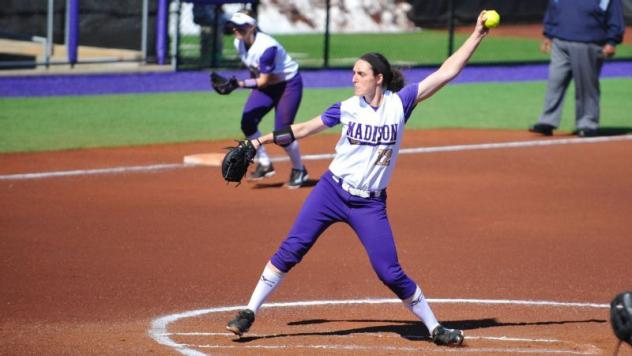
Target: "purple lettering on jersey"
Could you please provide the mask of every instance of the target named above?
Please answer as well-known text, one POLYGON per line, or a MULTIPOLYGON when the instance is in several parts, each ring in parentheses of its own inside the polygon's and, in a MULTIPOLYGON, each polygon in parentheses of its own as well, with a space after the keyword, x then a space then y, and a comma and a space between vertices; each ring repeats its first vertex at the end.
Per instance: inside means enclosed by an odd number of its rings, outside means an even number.
POLYGON ((396 143, 397 137, 397 124, 386 125, 380 126, 368 125, 352 121, 349 121, 346 134, 347 138, 351 144, 355 144, 375 146, 380 145, 392 145, 396 143))
POLYGON ((373 126, 369 125, 365 125, 364 136, 365 139, 367 140, 371 140, 371 138, 373 130, 373 126))
POLYGON ((379 137, 381 138, 381 132, 383 131, 383 127, 375 127, 377 128, 373 130, 373 135, 371 139, 372 142, 376 142, 380 139, 376 136, 380 135, 379 137))
POLYGON ((357 123, 356 130, 354 137, 355 138, 357 139, 362 140, 362 125, 361 123, 357 123))
POLYGON ((416 101, 418 94, 418 83, 412 84, 407 85, 396 93, 400 98, 403 104, 403 109, 405 117, 405 122, 407 122, 412 112, 416 105, 416 101))
POLYGON ((357 123, 352 121, 348 123, 347 136, 352 138, 354 130, 356 124, 357 123))
MULTIPOLYGON (((340 109, 341 103, 337 102, 331 106, 321 115, 321 119, 326 126, 332 127, 340 123, 341 114, 340 109)), ((347 134, 349 137, 349 132, 347 134)))
POLYGON ((383 139, 386 141, 390 140, 390 129, 388 125, 386 125, 382 127, 383 135, 383 139))
POLYGON ((277 47, 268 47, 263 53, 260 58, 259 63, 259 67, 260 73, 272 73, 275 68, 275 62, 277 51, 277 47))

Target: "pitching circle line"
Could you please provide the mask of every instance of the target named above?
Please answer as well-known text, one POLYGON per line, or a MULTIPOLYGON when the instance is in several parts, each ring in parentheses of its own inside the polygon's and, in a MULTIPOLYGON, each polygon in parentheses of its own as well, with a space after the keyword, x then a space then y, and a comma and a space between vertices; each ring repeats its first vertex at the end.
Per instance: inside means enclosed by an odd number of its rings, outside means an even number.
MULTIPOLYGON (((217 307, 205 309, 201 309, 172 314, 159 317, 153 320, 150 328, 148 332, 150 337, 159 344, 170 347, 184 355, 191 356, 202 356, 206 354, 189 348, 185 345, 177 343, 168 336, 172 335, 167 330, 169 324, 182 319, 201 316, 205 314, 229 312, 243 309, 244 306, 235 306, 217 307)), ((608 309, 610 304, 571 302, 542 301, 534 300, 506 300, 484 299, 465 299, 429 298, 428 303, 445 304, 471 304, 504 305, 547 306, 565 308, 585 308, 608 309)), ((366 299, 344 300, 323 300, 267 303, 263 304, 261 308, 279 308, 302 307, 333 305, 376 304, 398 304, 402 301, 393 297, 388 299, 366 299)))

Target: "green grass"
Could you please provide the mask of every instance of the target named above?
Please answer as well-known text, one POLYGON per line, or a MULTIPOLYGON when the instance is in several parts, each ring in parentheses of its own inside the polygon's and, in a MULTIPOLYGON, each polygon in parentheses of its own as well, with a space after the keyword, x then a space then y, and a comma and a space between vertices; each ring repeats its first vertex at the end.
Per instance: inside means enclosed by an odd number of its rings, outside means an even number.
MULTIPOLYGON (((534 82, 448 85, 426 102, 422 102, 413 114, 409 126, 415 128, 436 128, 445 127, 468 128, 517 129, 523 130, 536 121, 541 112, 546 86, 543 80, 534 82)), ((601 108, 601 127, 625 127, 632 128, 632 102, 629 98, 629 94, 632 90, 632 79, 602 79, 601 84, 602 93, 601 108)), ((560 130, 571 131, 575 128, 574 99, 575 93, 572 82, 566 94, 560 130)))
MULTIPOLYGON (((30 98, 0 98, 0 152, 44 151, 78 148, 152 144, 240 138, 240 114, 248 92, 241 89, 229 96, 221 97, 212 93, 183 93, 30 98)), ((485 83, 448 85, 432 98, 420 104, 409 121, 409 128, 421 129, 442 127, 524 129, 536 120, 541 110, 546 82, 538 81, 518 83, 485 83)), ((628 98, 632 90, 632 79, 603 79, 602 84, 602 127, 632 127, 632 101, 628 98)), ((304 121, 318 115, 331 104, 353 95, 351 88, 341 89, 306 89, 297 120, 304 121)), ((574 123, 574 92, 571 86, 568 93, 563 116, 562 129, 572 130, 574 123)), ((274 120, 270 112, 259 128, 264 132, 270 131, 274 120)), ((339 133, 339 127, 326 132, 339 133)))
MULTIPOLYGON (((447 58, 448 46, 448 36, 446 31, 425 30, 404 33, 390 34, 332 34, 330 40, 330 66, 351 66, 356 58, 365 53, 375 51, 383 53, 389 58, 396 58, 398 64, 411 65, 434 65, 442 63, 447 58)), ((540 39, 513 37, 499 37, 490 35, 481 45, 471 60, 471 63, 506 62, 546 61, 549 57, 539 51, 540 39)), ((299 63, 303 67, 321 67, 323 62, 324 39, 322 34, 301 34, 299 35, 275 35, 275 37, 299 63)), ((186 62, 195 62, 199 56, 199 38, 194 36, 185 36, 182 41, 181 52, 186 62)), ((232 42, 233 36, 225 36, 223 46, 223 57, 227 59, 236 59, 236 54, 232 42)), ((632 45, 619 45, 617 49, 617 58, 632 58, 632 45)), ((455 38, 454 50, 465 41, 466 35, 456 33, 455 38)))

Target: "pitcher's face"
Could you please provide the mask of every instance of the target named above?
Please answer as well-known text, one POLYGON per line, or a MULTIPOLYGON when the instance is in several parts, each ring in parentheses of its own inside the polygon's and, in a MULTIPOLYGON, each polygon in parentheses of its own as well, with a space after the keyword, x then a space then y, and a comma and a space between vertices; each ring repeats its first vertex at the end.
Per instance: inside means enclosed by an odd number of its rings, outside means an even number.
POLYGON ((354 65, 352 83, 353 81, 355 95, 362 96, 373 96, 375 93, 377 88, 381 86, 383 81, 383 75, 379 74, 375 77, 372 67, 367 61, 360 59, 354 65))

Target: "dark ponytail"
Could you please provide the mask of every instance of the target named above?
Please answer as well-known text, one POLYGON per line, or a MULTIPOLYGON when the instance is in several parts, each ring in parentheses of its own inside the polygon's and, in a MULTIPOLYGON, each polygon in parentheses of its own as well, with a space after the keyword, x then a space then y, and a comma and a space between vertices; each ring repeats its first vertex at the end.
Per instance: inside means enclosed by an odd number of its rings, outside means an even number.
POLYGON ((391 68, 392 74, 392 78, 390 83, 387 87, 388 90, 395 92, 397 92, 403 88, 405 84, 405 79, 403 74, 399 69, 391 68))
POLYGON ((403 88, 405 81, 403 74, 400 70, 392 68, 388 60, 381 54, 376 52, 372 52, 359 57, 370 64, 375 75, 382 74, 384 78, 383 85, 386 89, 391 91, 396 92, 403 88))

